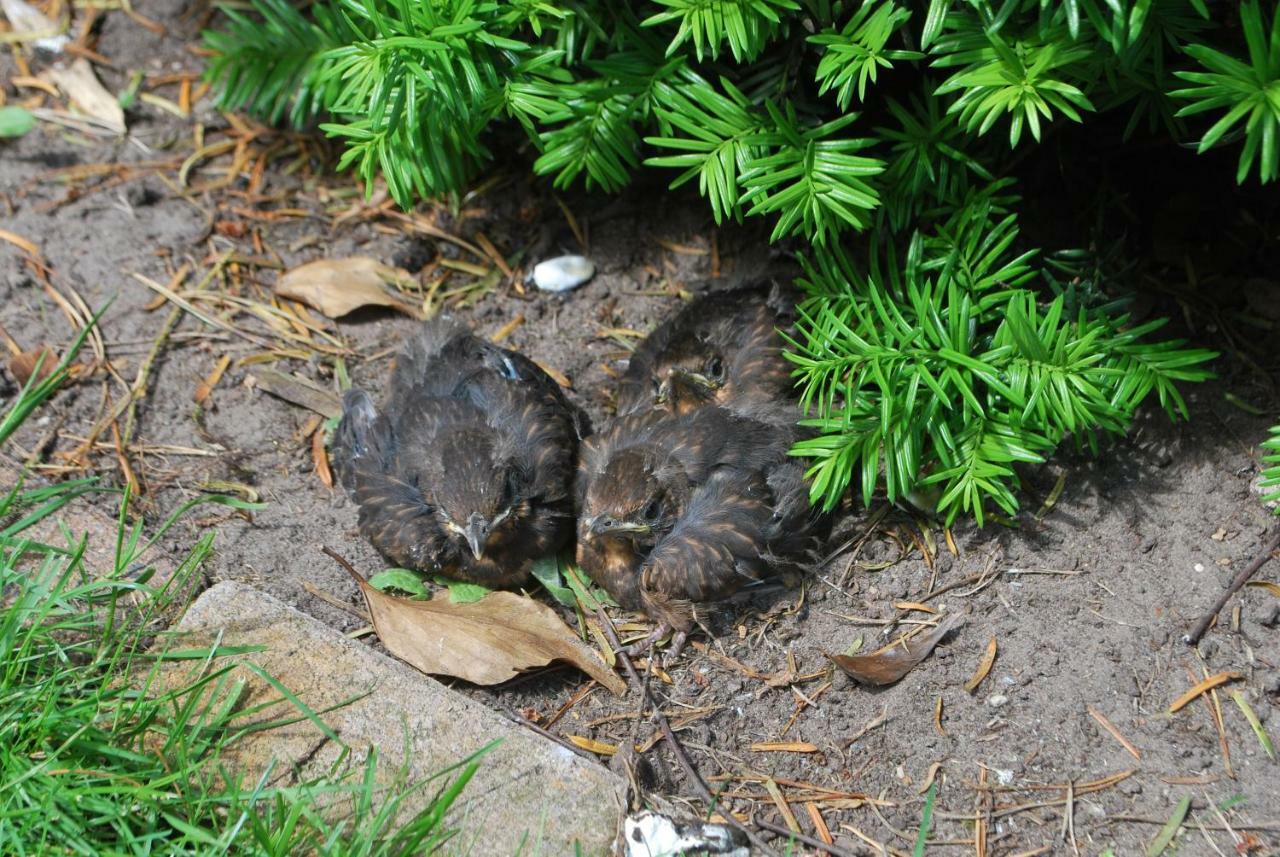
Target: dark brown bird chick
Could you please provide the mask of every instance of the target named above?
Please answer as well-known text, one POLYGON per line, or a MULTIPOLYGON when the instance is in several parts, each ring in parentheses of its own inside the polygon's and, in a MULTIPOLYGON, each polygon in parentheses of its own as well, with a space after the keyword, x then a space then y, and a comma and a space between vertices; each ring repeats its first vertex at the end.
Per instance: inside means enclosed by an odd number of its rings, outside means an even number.
POLYGON ((577 443, 586 421, 564 398, 555 382, 526 357, 479 339, 458 324, 446 319, 427 323, 399 354, 385 410, 378 412, 367 392, 352 390, 344 397, 344 414, 334 439, 334 465, 345 488, 359 507, 360 530, 390 562, 492 587, 514 586, 525 580, 532 561, 561 547, 572 536, 572 482, 577 443))
POLYGON ((655 408, 681 414, 712 402, 746 416, 757 416, 760 408, 791 397, 790 368, 782 352, 783 342, 777 331, 789 327, 794 314, 790 303, 776 287, 758 285, 709 293, 694 300, 669 320, 658 326, 636 349, 618 386, 617 414, 631 414, 655 408))
POLYGON ((792 432, 775 425, 743 418, 713 405, 676 416, 657 411, 617 419, 603 433, 584 442, 578 473, 578 564, 625 608, 643 610, 659 622, 653 634, 634 649, 641 651, 674 629, 673 654, 677 654, 696 620, 697 604, 725 599, 749 582, 761 579, 780 567, 795 564, 820 536, 823 520, 810 509, 800 465, 786 455, 792 432))

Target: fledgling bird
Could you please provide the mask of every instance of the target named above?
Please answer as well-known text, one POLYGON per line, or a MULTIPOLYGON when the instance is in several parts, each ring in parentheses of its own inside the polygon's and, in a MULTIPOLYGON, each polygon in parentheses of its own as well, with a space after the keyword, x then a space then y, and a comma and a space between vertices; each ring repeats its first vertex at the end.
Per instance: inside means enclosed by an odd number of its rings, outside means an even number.
POLYGON ((344 396, 344 414, 335 436, 332 461, 344 487, 359 506, 359 529, 390 562, 492 587, 511 587, 525 581, 532 561, 561 547, 573 533, 572 481, 578 440, 589 431, 585 417, 565 399, 557 384, 528 358, 480 339, 452 320, 438 319, 424 325, 399 353, 385 409, 379 412, 366 392, 353 389, 344 396))
POLYGON ((793 306, 777 286, 756 285, 711 292, 692 301, 672 318, 657 327, 634 351, 617 389, 617 414, 631 414, 655 408, 673 413, 684 413, 707 404, 717 404, 739 414, 760 418, 762 409, 768 412, 776 402, 791 397, 790 367, 783 355, 783 342, 777 331, 789 327, 794 319, 793 306))
POLYGON ((626 609, 642 609, 659 623, 653 634, 633 650, 641 651, 674 630, 672 653, 677 654, 697 618, 697 605, 727 598, 744 585, 799 562, 817 546, 825 519, 810 508, 801 465, 786 456, 794 435, 789 428, 745 418, 712 404, 680 415, 654 411, 618 418, 600 434, 584 442, 577 476, 579 565, 626 609))

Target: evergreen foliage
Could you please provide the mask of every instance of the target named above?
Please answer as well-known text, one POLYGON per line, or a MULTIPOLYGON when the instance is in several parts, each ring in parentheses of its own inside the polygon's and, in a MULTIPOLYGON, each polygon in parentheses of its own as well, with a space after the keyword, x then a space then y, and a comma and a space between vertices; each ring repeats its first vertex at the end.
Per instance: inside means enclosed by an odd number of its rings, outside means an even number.
POLYGON ((1278 504, 1275 509, 1276 514, 1280 516, 1280 424, 1271 428, 1270 433, 1270 438, 1261 445, 1266 453, 1262 459, 1266 466, 1263 471, 1261 484, 1266 502, 1278 504))
POLYGON ((1118 111, 1131 135, 1142 129, 1171 145, 1238 148, 1238 181, 1275 181, 1280 158, 1280 13, 1274 0, 835 0, 658 0, 634 5, 603 0, 315 0, 303 16, 286 0, 253 0, 253 14, 229 11, 222 31, 206 35, 223 104, 300 124, 314 120, 346 146, 340 166, 353 168, 370 189, 380 175, 399 204, 462 187, 491 159, 490 146, 514 131, 537 151, 532 168, 555 182, 620 191, 641 168, 673 170, 673 186, 695 182, 717 223, 761 216, 773 224, 771 239, 805 246, 803 322, 789 348, 816 436, 794 450, 812 461, 813 500, 833 506, 853 482, 867 499, 880 486, 895 499, 922 482, 938 486, 941 513, 983 515, 988 500, 1009 513, 1016 507, 1014 463, 1039 461, 1066 437, 1092 445, 1098 433, 1122 432, 1138 404, 1152 391, 1173 416, 1186 412, 1174 383, 1205 378, 1209 352, 1151 339, 1160 321, 1132 324, 1106 296, 1105 263, 1081 254, 1042 257, 1018 244, 1016 188, 994 177, 1056 126, 1118 111))

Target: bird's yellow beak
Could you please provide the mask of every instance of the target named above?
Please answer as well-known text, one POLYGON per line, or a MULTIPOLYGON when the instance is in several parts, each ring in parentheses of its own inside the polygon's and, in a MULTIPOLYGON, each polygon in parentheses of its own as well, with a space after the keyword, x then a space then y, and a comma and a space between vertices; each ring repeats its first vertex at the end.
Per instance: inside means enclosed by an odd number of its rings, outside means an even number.
POLYGON ((607 515, 601 515, 586 521, 587 529, 591 536, 598 537, 610 535, 617 536, 623 536, 631 534, 647 534, 651 532, 651 527, 645 524, 616 519, 607 515))
POLYGON ((701 373, 673 369, 668 372, 667 378, 660 385, 657 398, 659 404, 690 398, 702 399, 712 394, 718 389, 719 385, 701 373))
POLYGON ((483 555, 483 550, 491 528, 490 522, 478 514, 473 514, 470 518, 467 526, 463 533, 469 545, 474 556, 478 561, 483 555))

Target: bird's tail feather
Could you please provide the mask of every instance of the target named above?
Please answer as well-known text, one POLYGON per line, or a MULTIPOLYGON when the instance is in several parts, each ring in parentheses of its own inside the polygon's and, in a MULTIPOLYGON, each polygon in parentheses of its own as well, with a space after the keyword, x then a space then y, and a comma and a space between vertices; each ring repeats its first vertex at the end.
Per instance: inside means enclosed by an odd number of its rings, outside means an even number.
POLYGON ((332 461, 340 482, 350 496, 354 490, 357 467, 369 463, 373 463, 378 467, 382 467, 385 444, 380 436, 379 427, 380 416, 370 396, 364 390, 352 389, 345 394, 343 401, 343 415, 334 436, 332 461), (369 457, 377 458, 376 462, 368 462, 369 457))

